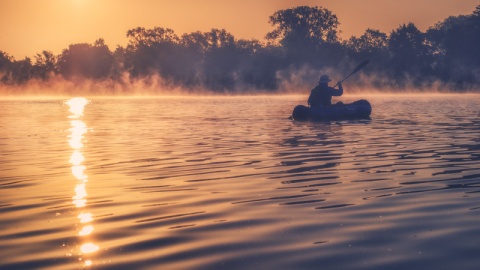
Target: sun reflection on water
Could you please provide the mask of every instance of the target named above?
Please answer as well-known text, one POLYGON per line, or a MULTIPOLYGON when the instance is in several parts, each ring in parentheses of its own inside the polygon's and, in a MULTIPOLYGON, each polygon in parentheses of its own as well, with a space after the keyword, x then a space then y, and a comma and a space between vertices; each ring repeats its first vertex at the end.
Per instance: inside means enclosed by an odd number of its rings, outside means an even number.
POLYGON ((72 173, 76 179, 81 180, 85 182, 86 182, 87 178, 88 177, 84 174, 85 166, 81 165, 75 165, 71 167, 72 173))
MULTIPOLYGON (((84 146, 84 134, 88 132, 87 125, 81 119, 84 112, 84 108, 89 102, 88 100, 82 97, 76 97, 65 102, 70 108, 71 115, 69 115, 69 119, 75 119, 70 121, 71 127, 69 130, 68 142, 73 151, 69 161, 72 166, 71 167, 72 174, 77 181, 74 190, 74 195, 72 198, 72 204, 78 209, 82 209, 82 212, 78 216, 79 222, 84 225, 77 235, 86 242, 89 235, 91 235, 94 230, 92 223, 94 219, 92 214, 86 211, 88 194, 86 185, 88 177, 85 173, 86 167, 83 163, 86 160, 81 151, 84 146)), ((80 252, 81 256, 93 253, 99 250, 99 246, 91 242, 88 242, 80 245, 80 252)), ((82 258, 84 261, 84 266, 91 266, 93 263, 91 259, 87 258, 82 258)))
POLYGON ((82 213, 78 215, 78 217, 81 223, 88 223, 94 220, 93 219, 93 218, 91 213, 82 213))
POLYGON ((68 117, 72 118, 78 118, 82 116, 83 116, 84 107, 88 104, 88 100, 86 98, 82 97, 76 97, 68 100, 66 103, 70 108, 69 111, 73 114, 68 117))
POLYGON ((84 122, 79 120, 72 120, 71 123, 72 128, 70 129, 71 133, 70 137, 69 144, 73 149, 77 149, 77 150, 83 147, 83 143, 82 142, 83 138, 83 134, 87 132, 87 130, 86 126, 84 122))
POLYGON ((83 227, 79 233, 79 236, 83 236, 90 235, 93 231, 94 229, 92 225, 88 225, 84 227, 83 227))
POLYGON ((99 247, 96 245, 92 243, 84 243, 80 248, 81 252, 85 254, 87 254, 95 252, 99 250, 99 247))

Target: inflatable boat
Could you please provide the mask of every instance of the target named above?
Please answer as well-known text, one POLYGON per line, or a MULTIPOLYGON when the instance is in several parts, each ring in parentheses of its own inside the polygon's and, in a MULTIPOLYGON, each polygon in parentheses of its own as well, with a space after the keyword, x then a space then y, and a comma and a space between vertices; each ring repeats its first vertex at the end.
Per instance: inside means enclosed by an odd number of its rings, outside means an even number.
POLYGON ((369 119, 372 109, 370 103, 366 100, 359 100, 349 104, 338 103, 328 107, 317 108, 307 107, 303 105, 299 105, 294 108, 291 118, 295 121, 321 121, 340 120, 363 119, 369 119))

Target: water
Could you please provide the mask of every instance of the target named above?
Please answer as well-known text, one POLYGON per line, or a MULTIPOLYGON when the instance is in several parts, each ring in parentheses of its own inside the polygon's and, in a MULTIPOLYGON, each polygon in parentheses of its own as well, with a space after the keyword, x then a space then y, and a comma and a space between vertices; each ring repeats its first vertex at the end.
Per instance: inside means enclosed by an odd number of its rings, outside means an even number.
MULTIPOLYGON (((305 102, 305 96, 255 97, 227 97, 89 98, 87 105, 83 99, 7 99, 0 102, 0 269, 371 269, 478 269, 480 262, 480 99, 478 95, 440 95, 436 96, 367 96, 373 107, 372 120, 344 121, 325 123, 295 123, 287 119, 294 106, 305 102)), ((343 101, 352 101, 359 97, 345 97, 343 101)))

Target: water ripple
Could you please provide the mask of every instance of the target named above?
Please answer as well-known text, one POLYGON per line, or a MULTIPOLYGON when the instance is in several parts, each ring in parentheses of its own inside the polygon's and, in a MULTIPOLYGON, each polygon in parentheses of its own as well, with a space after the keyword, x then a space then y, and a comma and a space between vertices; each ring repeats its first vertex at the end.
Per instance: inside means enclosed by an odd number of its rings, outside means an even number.
POLYGON ((78 254, 79 247, 86 243, 95 243, 99 249, 90 255, 91 269, 315 269, 321 266, 327 269, 437 269, 446 268, 473 269, 478 264, 480 189, 480 141, 479 100, 477 96, 413 96, 372 96, 368 98, 374 106, 372 119, 363 121, 336 121, 328 123, 296 123, 286 119, 295 105, 304 101, 304 97, 239 97, 95 99, 86 108, 82 119, 88 128, 82 150, 86 189, 72 174, 70 162, 71 150, 66 141, 71 123, 63 100, 52 100, 40 103, 32 101, 2 101, 2 130, 0 134, 0 191, 0 218, 2 222, 0 233, 0 269, 84 269, 84 254, 78 254), (85 208, 73 204, 76 189, 84 192, 85 208), (78 236, 87 224, 94 232, 84 238, 78 236), (88 224, 80 222, 83 214, 89 219, 88 224))

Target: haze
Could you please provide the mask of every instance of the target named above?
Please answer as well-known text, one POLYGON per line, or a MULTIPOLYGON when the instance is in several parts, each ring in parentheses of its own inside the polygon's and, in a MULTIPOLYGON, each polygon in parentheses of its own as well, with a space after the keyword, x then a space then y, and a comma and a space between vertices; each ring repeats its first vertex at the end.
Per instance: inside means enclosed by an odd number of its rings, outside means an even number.
POLYGON ((156 26, 170 28, 179 34, 201 31, 208 31, 213 28, 225 29, 238 38, 263 40, 266 33, 272 30, 272 26, 268 24, 268 17, 278 10, 301 5, 321 6, 333 11, 337 15, 340 22, 341 37, 346 40, 353 35, 361 35, 368 27, 388 33, 403 23, 413 22, 422 31, 447 17, 472 13, 479 0, 424 0, 420 1, 410 0, 366 0, 362 1, 352 0, 261 0, 228 1, 212 0, 199 1, 187 0, 182 1, 148 0, 125 1, 109 0, 20 0, 14 1, 0 0, 0 50, 8 53, 17 59, 32 56, 44 50, 49 50, 56 54, 60 53, 71 44, 87 42, 92 43, 99 38, 103 38, 108 46, 113 49, 118 45, 123 46, 127 45, 126 31, 139 26, 149 28, 156 26))

